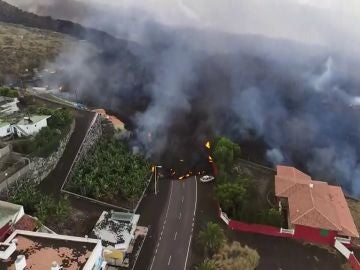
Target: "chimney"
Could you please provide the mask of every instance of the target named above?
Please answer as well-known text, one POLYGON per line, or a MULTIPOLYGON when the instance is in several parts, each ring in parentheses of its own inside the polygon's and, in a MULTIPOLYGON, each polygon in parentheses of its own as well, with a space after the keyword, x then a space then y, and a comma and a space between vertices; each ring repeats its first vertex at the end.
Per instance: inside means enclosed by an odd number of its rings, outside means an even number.
POLYGON ((63 269, 63 268, 59 266, 59 264, 55 261, 53 261, 51 266, 51 270, 59 270, 63 269))
POLYGON ((26 259, 24 255, 18 255, 16 260, 15 263, 15 269, 18 270, 24 270, 26 266, 26 259))

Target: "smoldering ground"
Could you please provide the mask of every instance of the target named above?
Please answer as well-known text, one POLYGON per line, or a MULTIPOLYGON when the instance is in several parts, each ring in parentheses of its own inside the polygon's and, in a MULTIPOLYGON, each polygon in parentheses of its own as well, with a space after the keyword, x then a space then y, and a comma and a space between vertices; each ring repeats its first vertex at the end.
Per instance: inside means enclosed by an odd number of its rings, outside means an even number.
MULTIPOLYGON (((96 55, 82 51, 62 55, 55 64, 64 67, 66 77, 71 85, 83 99, 97 106, 102 106, 117 112, 132 121, 135 136, 134 143, 150 156, 164 162, 201 156, 201 147, 207 139, 222 135, 228 136, 238 141, 262 141, 266 149, 261 154, 271 162, 296 165, 317 177, 336 181, 354 195, 360 195, 360 179, 359 110, 360 82, 356 73, 359 67, 356 45, 359 39, 354 31, 350 35, 338 25, 330 31, 324 27, 329 16, 322 10, 317 13, 311 8, 312 15, 317 14, 318 35, 311 28, 313 38, 308 43, 300 37, 287 40, 261 36, 219 32, 216 28, 165 25, 145 11, 137 9, 132 9, 131 24, 127 23, 128 13, 119 18, 100 14, 86 19, 87 24, 101 21, 101 28, 120 23, 111 29, 112 33, 139 41, 140 47, 135 50, 131 47, 120 50, 103 51, 96 55), (142 19, 136 18, 135 14, 142 14, 142 19), (343 47, 338 37, 343 37, 343 47)), ((294 28, 299 36, 305 33, 305 29, 294 28)), ((281 31, 281 38, 292 28, 281 31)), ((301 10, 291 6, 300 15, 301 10)), ((200 16, 189 20, 202 20, 200 16)))

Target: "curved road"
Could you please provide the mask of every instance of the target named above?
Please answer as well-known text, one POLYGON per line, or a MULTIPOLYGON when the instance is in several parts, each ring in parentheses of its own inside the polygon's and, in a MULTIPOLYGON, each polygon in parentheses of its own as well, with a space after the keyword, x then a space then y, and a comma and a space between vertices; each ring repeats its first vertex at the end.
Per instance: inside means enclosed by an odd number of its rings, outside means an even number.
POLYGON ((187 269, 187 264, 194 226, 197 201, 197 181, 196 177, 192 177, 185 180, 175 180, 171 181, 170 193, 166 208, 164 210, 161 216, 160 230, 160 234, 156 245, 149 270, 163 270, 167 269, 176 270, 182 270, 187 269))

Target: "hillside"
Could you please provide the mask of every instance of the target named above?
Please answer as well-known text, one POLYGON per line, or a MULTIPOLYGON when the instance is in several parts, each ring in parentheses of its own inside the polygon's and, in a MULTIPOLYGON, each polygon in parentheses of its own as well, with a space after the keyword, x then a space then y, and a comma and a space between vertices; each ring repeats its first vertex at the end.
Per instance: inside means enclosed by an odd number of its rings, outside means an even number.
POLYGON ((132 54, 127 50, 128 46, 135 47, 139 45, 124 40, 118 39, 103 31, 84 27, 80 24, 69 21, 52 19, 52 17, 39 16, 29 12, 26 12, 16 7, 11 5, 4 1, 0 0, 0 21, 8 23, 19 24, 29 27, 39 28, 70 35, 78 39, 83 39, 95 44, 99 48, 109 51, 110 50, 117 51, 122 48, 125 54, 132 54))
POLYGON ((80 42, 66 35, 50 31, 31 28, 4 23, 0 23, 0 83, 8 82, 21 76, 32 73, 34 68, 42 68, 47 62, 55 59, 62 51, 69 50, 77 46, 92 46, 84 42, 80 42))

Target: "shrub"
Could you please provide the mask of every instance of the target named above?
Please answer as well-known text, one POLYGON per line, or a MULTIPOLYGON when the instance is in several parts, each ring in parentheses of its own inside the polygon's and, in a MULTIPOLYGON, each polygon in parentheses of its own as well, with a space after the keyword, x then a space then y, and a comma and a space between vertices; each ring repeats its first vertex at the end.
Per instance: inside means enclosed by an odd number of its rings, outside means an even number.
POLYGON ((17 90, 14 90, 7 87, 0 87, 0 96, 11 97, 9 98, 14 98, 19 96, 17 90))
POLYGON ((70 204, 67 198, 64 197, 57 201, 51 196, 43 193, 37 190, 35 183, 26 181, 16 186, 12 189, 10 196, 10 201, 14 203, 19 204, 24 206, 26 212, 35 216, 43 223, 52 222, 61 222, 69 214, 70 208, 70 204))

